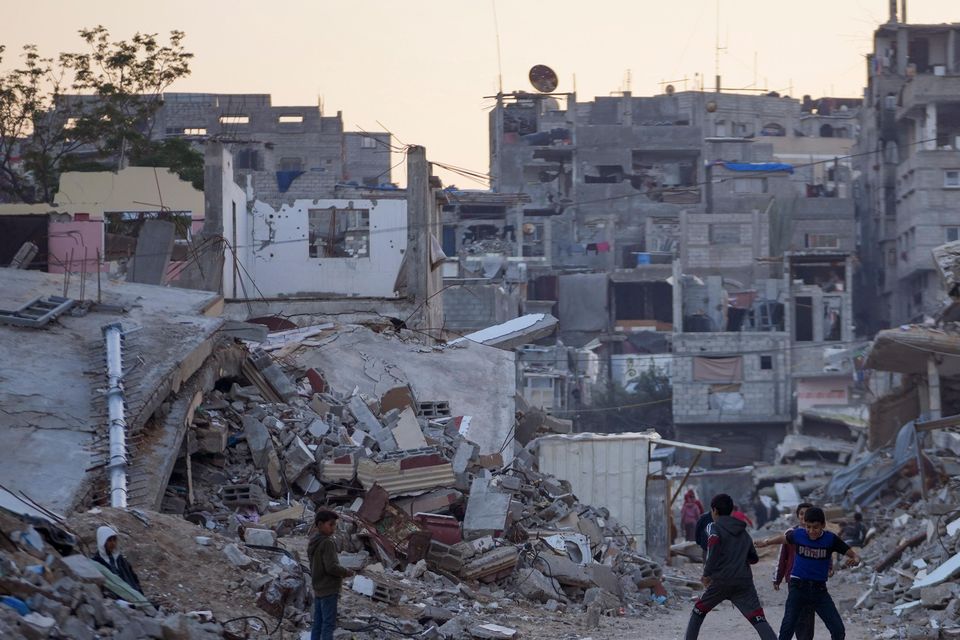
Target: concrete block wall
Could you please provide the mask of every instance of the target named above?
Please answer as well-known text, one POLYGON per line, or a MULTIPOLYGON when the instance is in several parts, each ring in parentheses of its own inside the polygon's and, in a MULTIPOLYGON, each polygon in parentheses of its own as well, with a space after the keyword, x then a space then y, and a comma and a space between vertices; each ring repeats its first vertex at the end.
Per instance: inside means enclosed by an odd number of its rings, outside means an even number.
POLYGON ((674 420, 679 423, 728 422, 746 421, 759 422, 771 422, 787 419, 790 413, 789 384, 790 374, 785 353, 789 340, 787 333, 682 333, 674 334, 673 406, 674 420), (718 383, 693 381, 693 359, 698 356, 717 357, 738 355, 743 358, 743 379, 739 384, 744 400, 744 410, 739 412, 713 410, 709 408, 709 393, 711 386, 718 383), (772 370, 761 369, 761 356, 772 355, 772 370))

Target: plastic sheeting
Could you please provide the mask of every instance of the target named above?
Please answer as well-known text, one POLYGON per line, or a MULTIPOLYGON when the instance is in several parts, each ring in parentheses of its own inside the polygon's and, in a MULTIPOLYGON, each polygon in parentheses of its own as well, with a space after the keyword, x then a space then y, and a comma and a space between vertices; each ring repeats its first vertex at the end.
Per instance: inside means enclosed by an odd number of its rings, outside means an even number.
POLYGON ((897 474, 908 464, 917 459, 917 440, 914 422, 910 421, 900 429, 895 442, 892 459, 883 459, 880 449, 871 453, 853 465, 842 471, 835 473, 826 490, 826 497, 835 500, 843 499, 843 504, 848 508, 858 504, 866 504, 874 500, 897 474))
POLYGON ((693 357, 693 380, 704 382, 737 382, 743 380, 743 359, 740 355, 730 357, 693 357))
POLYGON ((794 165, 786 163, 776 163, 772 162, 762 163, 741 163, 725 162, 721 165, 728 170, 732 171, 749 172, 786 172, 792 174, 794 171, 794 165))

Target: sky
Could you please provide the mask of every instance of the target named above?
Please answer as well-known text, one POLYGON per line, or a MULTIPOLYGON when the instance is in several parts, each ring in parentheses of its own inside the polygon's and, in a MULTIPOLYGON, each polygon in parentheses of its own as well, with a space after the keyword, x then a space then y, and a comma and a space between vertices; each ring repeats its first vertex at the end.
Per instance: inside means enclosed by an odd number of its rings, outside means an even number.
MULTIPOLYGON (((171 92, 272 93, 274 105, 322 105, 327 116, 342 111, 345 130, 390 130, 398 143, 424 145, 429 159, 487 174, 489 169, 487 115, 500 84, 505 92, 530 89, 526 74, 534 64, 545 64, 557 71, 560 92, 575 90, 581 101, 630 89, 635 96, 661 94, 666 81, 681 90, 699 87, 698 73, 712 88, 718 43, 720 71, 725 88, 763 88, 799 97, 805 94, 860 97, 865 79, 865 54, 870 51, 873 30, 888 18, 888 0, 601 0, 592 2, 565 0, 291 0, 276 2, 245 0, 165 0, 156 4, 136 0, 32 0, 0 22, 0 42, 8 47, 0 68, 9 68, 22 44, 35 43, 44 55, 84 49, 77 30, 102 23, 117 41, 139 32, 165 34, 174 28, 186 32, 185 48, 194 54, 191 74, 171 87, 171 92)), ((912 24, 960 21, 958 0, 909 0, 908 19, 912 24)), ((437 171, 446 185, 477 189, 485 186, 458 175, 437 171)), ((393 180, 404 183, 403 165, 394 171, 393 180)))

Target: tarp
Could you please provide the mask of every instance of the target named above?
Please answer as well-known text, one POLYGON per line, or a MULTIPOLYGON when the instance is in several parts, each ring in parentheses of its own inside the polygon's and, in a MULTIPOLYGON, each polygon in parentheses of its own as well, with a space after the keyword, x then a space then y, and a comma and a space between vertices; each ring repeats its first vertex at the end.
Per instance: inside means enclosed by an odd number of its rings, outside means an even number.
POLYGON ((304 173, 304 171, 296 170, 290 170, 286 171, 277 171, 276 174, 278 189, 282 193, 287 192, 295 179, 304 173))
POLYGON ((826 498, 836 500, 843 499, 843 504, 847 507, 870 503, 875 499, 902 468, 917 458, 917 442, 914 421, 910 421, 900 429, 895 442, 892 459, 884 460, 881 450, 874 451, 856 463, 844 470, 835 473, 826 490, 826 498))
POLYGON ((761 163, 744 163, 722 162, 721 165, 728 170, 746 172, 786 172, 791 174, 795 171, 793 165, 786 163, 777 163, 773 162, 761 163))
POLYGON ((693 357, 693 381, 710 382, 734 382, 743 380, 743 359, 740 355, 731 357, 693 357))

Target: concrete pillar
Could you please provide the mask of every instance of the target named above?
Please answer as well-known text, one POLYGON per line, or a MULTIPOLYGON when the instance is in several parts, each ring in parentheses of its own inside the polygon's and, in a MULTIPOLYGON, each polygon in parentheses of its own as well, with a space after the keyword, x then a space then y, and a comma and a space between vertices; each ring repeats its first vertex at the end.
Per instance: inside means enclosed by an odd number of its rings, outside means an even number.
POLYGON ((926 112, 924 120, 923 135, 923 144, 922 148, 926 150, 936 150, 937 128, 937 104, 932 102, 926 105, 926 112))
POLYGON ((907 29, 900 27, 897 32, 897 56, 896 65, 897 73, 902 76, 906 75, 907 57, 909 41, 908 38, 909 34, 907 29))
POLYGON ((938 419, 942 417, 942 410, 940 388, 940 379, 939 372, 935 356, 929 355, 927 362, 927 388, 929 397, 928 402, 930 419, 938 419))
POLYGON ((673 284, 672 293, 673 315, 673 333, 679 333, 683 331, 683 323, 682 302, 683 298, 681 277, 682 277, 681 263, 677 260, 672 261, 672 274, 673 284))
POLYGON ((412 146, 407 151, 407 254, 407 293, 413 300, 415 310, 407 323, 431 335, 436 335, 442 324, 443 313, 442 302, 442 270, 439 264, 435 270, 431 265, 431 246, 436 236, 442 232, 438 210, 430 185, 430 170, 424 147, 412 146))
POLYGON ((957 61, 954 56, 956 49, 956 40, 957 34, 956 30, 951 29, 948 33, 947 47, 946 68, 948 74, 953 74, 957 68, 957 61))
POLYGON ((824 341, 824 301, 822 291, 818 288, 811 292, 812 319, 813 323, 813 342, 819 343, 824 341))
POLYGON ((685 272, 689 269, 689 240, 688 229, 689 223, 687 210, 682 210, 679 215, 680 237, 679 257, 680 269, 685 272))

